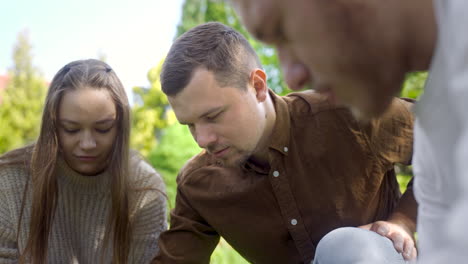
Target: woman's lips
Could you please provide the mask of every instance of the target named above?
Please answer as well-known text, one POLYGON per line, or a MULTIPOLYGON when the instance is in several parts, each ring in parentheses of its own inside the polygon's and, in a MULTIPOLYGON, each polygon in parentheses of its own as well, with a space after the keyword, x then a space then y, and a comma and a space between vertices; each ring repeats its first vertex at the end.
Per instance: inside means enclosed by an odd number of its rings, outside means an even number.
POLYGON ((88 162, 95 161, 97 158, 97 156, 77 156, 77 158, 81 161, 88 162))

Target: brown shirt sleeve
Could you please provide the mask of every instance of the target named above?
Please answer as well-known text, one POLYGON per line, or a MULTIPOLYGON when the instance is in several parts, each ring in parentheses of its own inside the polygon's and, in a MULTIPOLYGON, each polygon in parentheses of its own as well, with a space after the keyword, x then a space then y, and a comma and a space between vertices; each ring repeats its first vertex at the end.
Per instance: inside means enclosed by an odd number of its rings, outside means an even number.
POLYGON ((411 111, 414 101, 411 99, 407 99, 395 98, 392 102, 388 110, 378 119, 374 119, 368 123, 363 125, 363 129, 369 141, 372 150, 378 158, 381 161, 389 166, 393 166, 396 162, 406 165, 411 165, 411 160, 413 148, 413 129, 414 117, 411 111))
POLYGON ((208 264, 212 253, 219 241, 219 235, 191 206, 189 201, 185 195, 179 182, 179 186, 177 192, 175 209, 171 212, 170 225, 170 229, 162 233, 159 240, 160 251, 153 261, 152 264, 160 263, 208 264))

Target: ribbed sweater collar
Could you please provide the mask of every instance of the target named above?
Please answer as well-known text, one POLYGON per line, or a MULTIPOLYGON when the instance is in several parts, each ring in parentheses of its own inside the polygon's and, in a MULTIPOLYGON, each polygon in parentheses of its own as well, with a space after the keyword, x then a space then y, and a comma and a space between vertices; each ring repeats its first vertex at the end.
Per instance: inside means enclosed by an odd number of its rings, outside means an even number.
POLYGON ((80 191, 92 193, 98 193, 109 192, 111 188, 110 189, 111 178, 109 172, 107 170, 100 174, 93 176, 89 176, 83 175, 77 172, 70 168, 63 158, 59 158, 57 161, 57 168, 56 166, 57 178, 60 184, 64 184, 74 189, 79 189, 80 191))

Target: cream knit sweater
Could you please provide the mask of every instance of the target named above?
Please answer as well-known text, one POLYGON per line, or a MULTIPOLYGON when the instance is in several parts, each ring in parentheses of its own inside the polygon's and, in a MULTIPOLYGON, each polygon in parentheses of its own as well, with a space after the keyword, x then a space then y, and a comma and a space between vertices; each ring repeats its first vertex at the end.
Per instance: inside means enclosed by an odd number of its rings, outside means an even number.
MULTIPOLYGON (((103 239, 111 206, 110 187, 112 176, 105 172, 96 176, 83 176, 70 169, 63 160, 59 160, 57 165, 58 187, 58 202, 48 247, 48 263, 100 263, 103 246, 103 239)), ((8 167, 0 171, 0 263, 17 263, 18 251, 22 252, 26 244, 30 220, 31 194, 29 187, 18 241, 17 239, 19 218, 24 188, 28 175, 24 168, 16 167, 8 167)), ((160 193, 156 191, 140 191, 134 192, 130 201, 132 216, 134 220, 129 263, 149 263, 159 250, 157 240, 161 232, 167 228, 166 221, 166 198, 160 193)), ((133 186, 137 188, 152 187, 165 192, 165 186, 160 176, 150 165, 138 158, 132 158, 131 166, 133 186)), ((110 249, 105 256, 105 263, 110 263, 110 249)))

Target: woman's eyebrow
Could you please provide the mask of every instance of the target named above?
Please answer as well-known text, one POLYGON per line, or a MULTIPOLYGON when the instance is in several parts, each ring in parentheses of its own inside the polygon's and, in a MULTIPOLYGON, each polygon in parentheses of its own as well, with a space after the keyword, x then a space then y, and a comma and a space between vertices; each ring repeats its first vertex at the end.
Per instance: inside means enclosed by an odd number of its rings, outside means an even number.
POLYGON ((60 122, 63 123, 69 123, 75 125, 73 124, 78 124, 78 122, 72 120, 66 119, 60 119, 60 122))
POLYGON ((113 122, 115 121, 115 118, 109 118, 101 120, 100 120, 94 123, 99 124, 103 124, 113 122))
MULTIPOLYGON (((104 124, 112 122, 116 121, 115 120, 115 118, 105 118, 107 119, 103 119, 95 122, 95 124, 104 124)), ((76 125, 80 123, 72 120, 66 119, 60 119, 60 122, 63 123, 68 123, 74 125, 76 125)))

